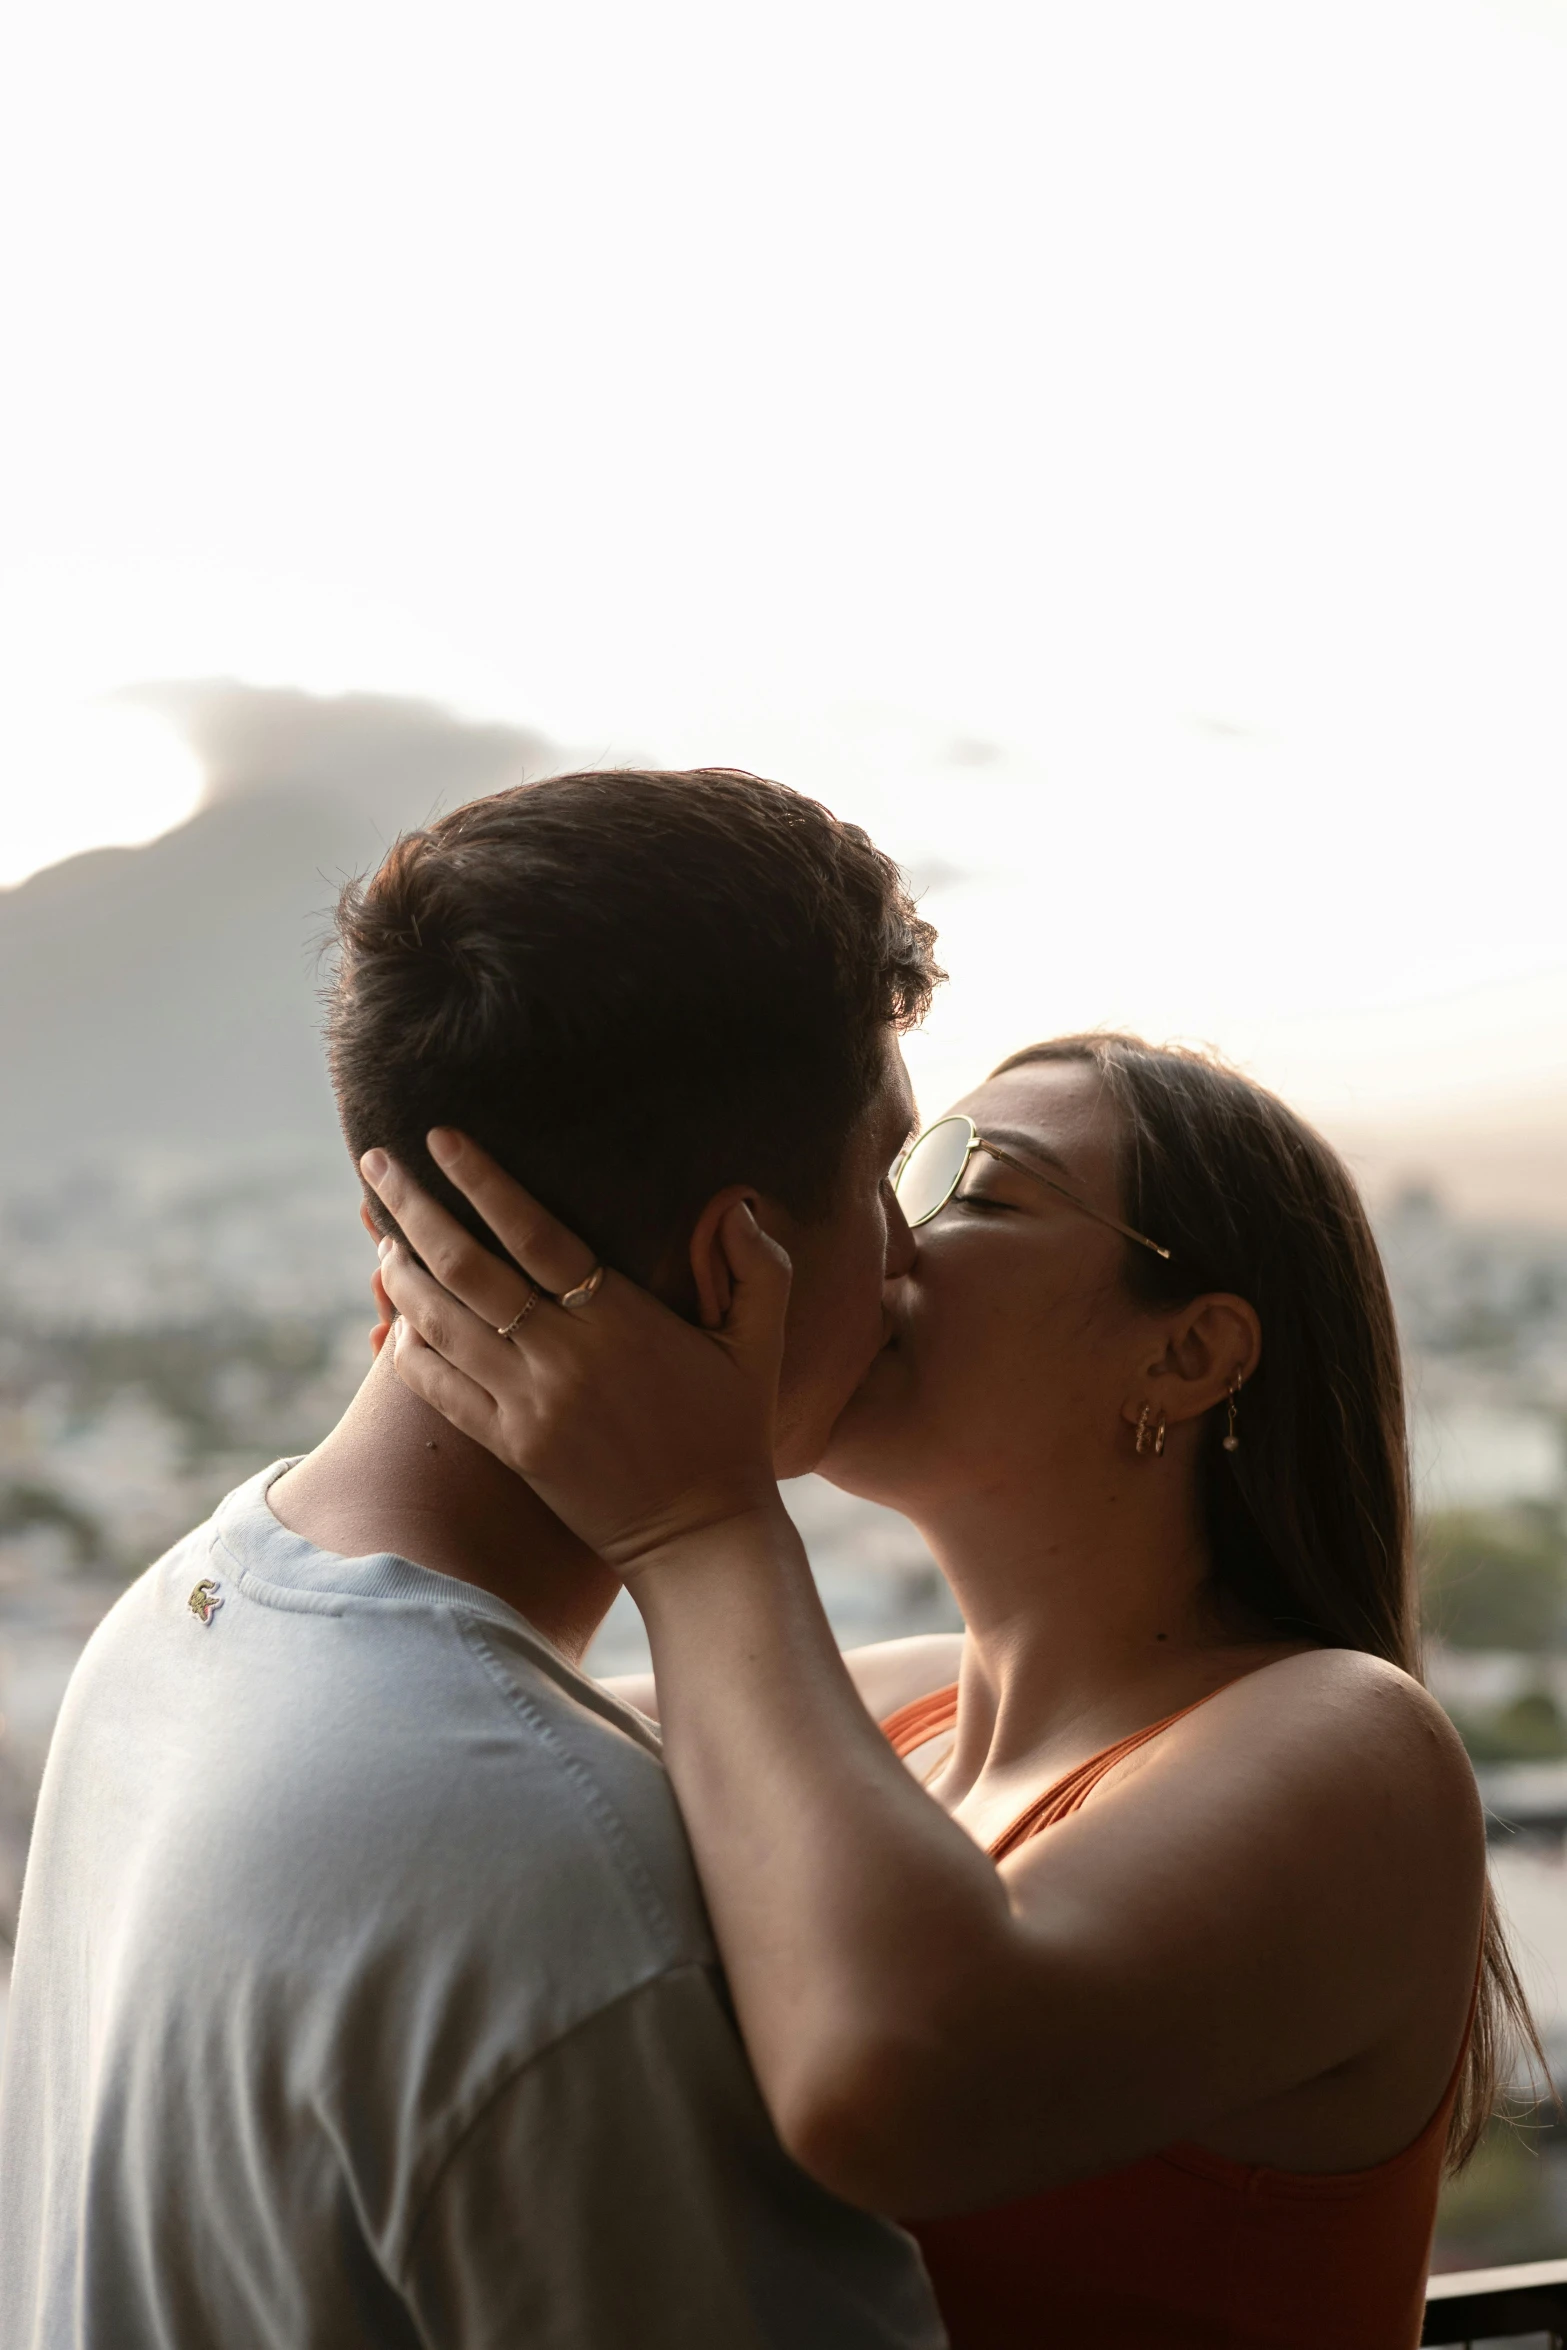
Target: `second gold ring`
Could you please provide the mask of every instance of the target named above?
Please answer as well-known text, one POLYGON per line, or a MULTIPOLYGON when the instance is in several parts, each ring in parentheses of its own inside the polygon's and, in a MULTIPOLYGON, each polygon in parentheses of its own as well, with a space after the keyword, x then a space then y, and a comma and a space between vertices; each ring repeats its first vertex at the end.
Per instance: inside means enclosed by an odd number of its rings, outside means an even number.
POLYGON ((497 1336, 503 1339, 511 1339, 522 1324, 534 1310, 538 1304, 541 1293, 537 1285, 533 1285, 526 1301, 521 1309, 509 1324, 503 1327, 497 1327, 497 1336))

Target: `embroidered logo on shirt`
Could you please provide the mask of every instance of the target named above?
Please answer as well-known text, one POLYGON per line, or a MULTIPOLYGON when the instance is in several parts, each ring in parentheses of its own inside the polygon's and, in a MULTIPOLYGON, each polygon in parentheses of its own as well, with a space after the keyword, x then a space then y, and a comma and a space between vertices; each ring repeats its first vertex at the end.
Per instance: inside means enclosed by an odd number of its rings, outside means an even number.
POLYGON ((189 1596, 187 1604, 190 1611, 205 1626, 209 1626, 216 1611, 223 1603, 217 1583, 209 1579, 204 1579, 196 1584, 189 1596))

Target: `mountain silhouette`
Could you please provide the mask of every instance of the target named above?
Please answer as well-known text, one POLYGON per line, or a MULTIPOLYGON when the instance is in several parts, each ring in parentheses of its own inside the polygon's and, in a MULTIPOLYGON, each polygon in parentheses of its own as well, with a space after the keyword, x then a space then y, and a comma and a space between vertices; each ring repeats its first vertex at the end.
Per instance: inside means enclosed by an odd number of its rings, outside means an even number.
POLYGON ((203 761, 210 783, 202 809, 184 825, 144 847, 93 850, 0 893, 0 1175, 34 1181, 54 1169, 147 1148, 223 1159, 313 1146, 341 1150, 320 1044, 320 955, 341 881, 374 865, 396 833, 462 801, 560 768, 560 755, 540 737, 511 726, 470 723, 434 704, 363 693, 329 698, 206 680, 144 686, 126 696, 174 721, 203 761))

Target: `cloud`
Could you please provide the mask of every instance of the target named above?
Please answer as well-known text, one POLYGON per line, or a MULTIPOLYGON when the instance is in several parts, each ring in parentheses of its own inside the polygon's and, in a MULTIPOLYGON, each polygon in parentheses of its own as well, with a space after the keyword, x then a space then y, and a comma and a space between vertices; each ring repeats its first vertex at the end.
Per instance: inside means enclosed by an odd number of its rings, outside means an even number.
POLYGON ((217 679, 137 685, 123 699, 178 726, 207 769, 207 800, 190 820, 141 847, 97 850, 53 866, 0 897, 0 997, 13 1011, 0 1028, 0 1163, 29 1171, 143 1149, 218 1160, 308 1149, 340 1153, 320 1042, 316 951, 341 880, 376 863, 396 833, 462 801, 569 764, 542 736, 514 726, 472 722, 429 702, 366 694, 326 697, 217 679))
POLYGON ((125 689, 116 699, 154 711, 174 723, 199 757, 207 777, 206 806, 279 791, 343 794, 373 806, 417 809, 420 815, 558 768, 561 753, 541 735, 514 725, 468 720, 432 701, 361 692, 327 697, 289 688, 260 687, 229 679, 149 682, 125 689))

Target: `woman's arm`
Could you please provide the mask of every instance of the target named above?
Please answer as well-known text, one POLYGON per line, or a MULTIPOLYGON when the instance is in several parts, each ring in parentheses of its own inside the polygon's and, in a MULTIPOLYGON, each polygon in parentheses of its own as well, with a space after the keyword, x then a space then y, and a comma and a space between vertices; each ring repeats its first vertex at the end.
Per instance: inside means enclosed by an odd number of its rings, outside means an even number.
POLYGON ((915 1635, 865 1645, 842 1651, 843 1663, 864 1707, 878 1724, 917 1699, 956 1685, 960 1674, 965 1637, 961 1632, 915 1635))
MULTIPOLYGON (((1426 1693, 1371 1658, 1329 1653, 1295 1658, 1235 1686, 1152 1750, 1143 1768, 997 1871, 890 1758, 836 1657, 792 1529, 781 1515, 675 1542, 635 1578, 665 1696, 665 1755, 693 1841, 752 2059, 782 2138, 806 2168, 848 2198, 908 2215, 996 2203, 1187 2139, 1377 2050, 1424 2002, 1455 2049, 1478 1930, 1483 1854, 1467 1765, 1426 1693)), ((1409 2117, 1368 2160, 1416 2134, 1440 2081, 1416 2090, 1409 2117)))
MULTIPOLYGON (((864 1645, 841 1652, 845 1666, 861 1700, 874 1720, 880 1722, 911 1701, 954 1684, 959 1675, 964 1635, 957 1633, 916 1635, 864 1645)), ((601 1686, 654 1721, 659 1719, 659 1701, 652 1673, 601 1677, 601 1686)))
MULTIPOLYGON (((697 1332, 612 1275, 585 1312, 535 1311, 523 1346, 495 1338, 525 1297, 521 1281, 395 1174, 378 1188, 449 1293, 394 1250, 385 1281, 404 1318, 396 1336, 398 1375, 520 1472, 626 1578, 650 1631, 671 1777, 686 1818, 755 2070, 784 2141, 824 2182, 862 2203, 911 2214, 998 2202, 1192 2135, 1382 2049, 1418 2010, 1443 2030, 1473 1952, 1483 1859, 1464 1759, 1431 1702, 1401 1675, 1356 1655, 1299 1656, 1229 1690, 1150 1750, 1141 1767, 998 1871, 899 1766, 854 1690, 764 1457, 788 1272, 747 1218, 725 1235, 736 1279, 736 1309, 720 1334, 697 1332)), ((519 1260, 561 1290, 582 1277, 585 1251, 477 1155, 456 1177, 519 1260)))
POLYGON ((972 2149, 951 2138, 952 2101, 977 2054, 974 2024, 1011 1986, 1024 1997, 1006 1888, 991 1864, 903 1770, 865 1707, 832 1638, 796 1531, 781 1508, 680 1538, 641 1562, 632 1587, 647 1624, 663 1694, 665 1758, 688 1826, 753 2065, 781 2137, 800 2162, 837 2191, 882 2209, 950 2208, 973 2181, 972 2149))
POLYGON ((600 1686, 610 1694, 655 1722, 659 1719, 657 1691, 654 1676, 648 1673, 598 1677, 600 1686))

